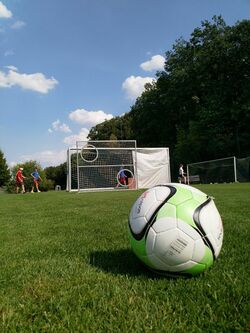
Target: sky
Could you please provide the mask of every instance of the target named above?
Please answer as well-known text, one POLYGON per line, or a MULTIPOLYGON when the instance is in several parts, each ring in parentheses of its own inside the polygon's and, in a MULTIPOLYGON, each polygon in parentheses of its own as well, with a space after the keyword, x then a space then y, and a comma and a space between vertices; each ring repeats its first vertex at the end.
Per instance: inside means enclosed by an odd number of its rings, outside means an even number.
POLYGON ((108 119, 128 113, 136 99, 143 92, 145 83, 153 81, 156 77, 156 72, 163 69, 165 52, 171 50, 175 41, 181 37, 188 40, 194 29, 201 26, 201 21, 211 21, 214 15, 221 15, 228 25, 233 25, 238 21, 250 18, 250 0, 95 0, 0 0, 0 147, 10 167, 31 160, 36 160, 42 167, 58 165, 66 161, 66 148, 76 146, 76 141, 85 140, 91 127, 108 119))

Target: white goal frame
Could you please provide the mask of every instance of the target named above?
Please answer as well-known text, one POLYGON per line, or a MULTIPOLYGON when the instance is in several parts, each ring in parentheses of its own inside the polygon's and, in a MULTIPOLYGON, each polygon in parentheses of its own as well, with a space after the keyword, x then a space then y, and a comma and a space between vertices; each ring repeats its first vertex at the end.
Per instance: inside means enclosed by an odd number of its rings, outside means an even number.
POLYGON ((171 182, 169 148, 138 148, 135 140, 101 140, 99 141, 77 141, 76 147, 68 148, 67 155, 67 190, 71 192, 101 191, 114 190, 131 190, 148 188, 160 184, 171 182), (107 178, 112 180, 111 185, 107 187, 105 181, 105 186, 100 186, 100 178, 106 178, 106 173, 105 168, 111 168, 110 172, 113 176, 107 178), (89 174, 93 169, 93 174, 97 173, 96 182, 98 186, 90 187, 88 185, 84 187, 88 182, 89 174), (118 175, 121 169, 127 173, 127 181, 123 187, 119 182, 118 175), (93 149, 90 146, 90 152, 85 155, 85 147, 83 150, 83 160, 81 156, 82 147, 85 145, 92 145, 93 149), (103 159, 106 155, 105 150, 108 144, 110 154, 107 155, 107 163, 102 164, 103 159), (88 174, 86 179, 82 178, 86 171, 88 174), (98 151, 94 152, 95 144, 98 151), (92 160, 88 160, 89 156, 92 156, 92 160), (112 159, 113 156, 118 158, 112 159), (122 156, 120 160, 118 156, 122 156), (109 165, 110 159, 112 163, 109 165), (100 171, 96 171, 98 167, 100 171), (114 169, 116 171, 114 177, 114 169), (131 178, 129 175, 131 172, 131 178))

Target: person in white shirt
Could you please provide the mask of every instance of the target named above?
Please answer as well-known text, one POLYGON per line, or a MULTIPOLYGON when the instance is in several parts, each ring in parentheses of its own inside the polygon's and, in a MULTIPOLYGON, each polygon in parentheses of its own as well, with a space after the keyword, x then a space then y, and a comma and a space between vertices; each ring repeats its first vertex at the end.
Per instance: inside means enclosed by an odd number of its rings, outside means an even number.
POLYGON ((182 183, 186 184, 186 175, 183 168, 183 164, 180 164, 179 169, 179 175, 178 180, 179 178, 179 183, 180 183, 184 182, 182 183))

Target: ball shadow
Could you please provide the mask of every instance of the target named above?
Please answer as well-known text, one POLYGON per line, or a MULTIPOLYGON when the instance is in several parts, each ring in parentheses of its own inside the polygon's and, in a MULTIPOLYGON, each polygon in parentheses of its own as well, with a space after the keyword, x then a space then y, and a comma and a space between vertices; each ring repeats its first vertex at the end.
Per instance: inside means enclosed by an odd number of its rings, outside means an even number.
POLYGON ((143 276, 147 276, 151 278, 156 276, 155 274, 147 269, 136 257, 131 250, 127 249, 121 249, 119 250, 110 250, 94 251, 90 253, 90 264, 95 267, 104 271, 117 275, 143 276))
POLYGON ((150 270, 144 266, 141 262, 134 254, 131 250, 127 249, 121 249, 117 250, 110 250, 94 251, 90 253, 90 264, 95 267, 103 271, 117 275, 127 275, 136 277, 143 276, 152 279, 175 279, 181 276, 177 276, 158 274, 150 270))

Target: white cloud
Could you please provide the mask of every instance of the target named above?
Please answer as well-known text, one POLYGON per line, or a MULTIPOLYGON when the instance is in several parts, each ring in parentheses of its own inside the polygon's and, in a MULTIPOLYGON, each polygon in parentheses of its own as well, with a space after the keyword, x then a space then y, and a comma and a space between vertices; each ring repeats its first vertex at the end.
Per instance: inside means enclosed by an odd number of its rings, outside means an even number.
POLYGON ((9 71, 6 73, 0 71, 0 88, 8 88, 14 86, 18 86, 26 90, 30 90, 38 92, 44 94, 46 94, 58 84, 58 82, 55 78, 51 77, 52 78, 46 78, 43 73, 25 74, 18 73, 16 68, 13 66, 8 66, 9 71))
POLYGON ((108 114, 101 110, 95 111, 88 111, 84 109, 77 109, 77 110, 70 112, 69 117, 71 120, 79 124, 84 125, 88 127, 91 127, 103 122, 103 121, 108 120, 109 120, 114 117, 113 116, 112 114, 108 114))
POLYGON ((59 126, 59 130, 62 132, 66 133, 70 133, 71 131, 69 127, 69 126, 64 123, 63 123, 59 126))
POLYGON ((0 0, 0 18, 11 18, 12 16, 12 12, 9 10, 7 8, 0 0))
POLYGON ((79 133, 79 134, 69 136, 64 138, 63 142, 69 145, 74 145, 74 146, 76 145, 76 141, 86 141, 88 140, 87 137, 89 133, 89 129, 85 128, 81 128, 80 132, 79 133))
POLYGON ((18 30, 24 27, 25 25, 26 27, 26 23, 22 21, 19 20, 17 21, 11 25, 11 28, 17 30, 18 30))
POLYGON ((152 83, 155 79, 152 77, 144 77, 138 76, 136 77, 132 75, 125 80, 122 85, 122 89, 126 92, 128 98, 132 100, 134 100, 142 94, 142 93, 145 89, 145 84, 148 83, 152 83))
POLYGON ((54 131, 58 131, 66 133, 70 133, 71 131, 71 130, 68 125, 64 124, 66 123, 61 123, 60 120, 56 120, 56 121, 52 123, 52 128, 50 128, 48 129, 49 133, 52 133, 54 131))
POLYGON ((58 151, 52 150, 47 150, 39 152, 37 152, 33 154, 26 155, 22 155, 20 159, 20 162, 24 162, 32 160, 34 160, 40 163, 43 167, 50 166, 56 166, 65 162, 66 162, 67 155, 67 151, 65 149, 63 150, 58 151))
POLYGON ((159 55, 155 55, 151 57, 151 60, 145 62, 140 65, 141 68, 145 71, 150 71, 163 70, 164 68, 165 58, 163 56, 159 55))
POLYGON ((4 52, 4 56, 6 57, 14 55, 14 51, 12 50, 7 50, 4 52))
POLYGON ((9 65, 4 67, 6 68, 13 71, 18 71, 18 68, 12 65, 9 65))

